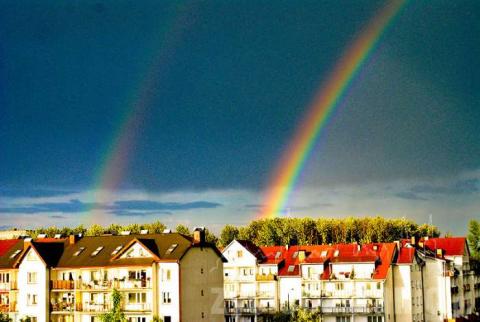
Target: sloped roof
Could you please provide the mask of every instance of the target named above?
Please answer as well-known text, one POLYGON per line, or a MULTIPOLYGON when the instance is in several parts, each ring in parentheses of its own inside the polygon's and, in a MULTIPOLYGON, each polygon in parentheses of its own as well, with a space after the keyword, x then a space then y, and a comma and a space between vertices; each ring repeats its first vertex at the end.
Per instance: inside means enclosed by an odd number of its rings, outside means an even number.
POLYGON ((235 240, 239 243, 254 256, 260 261, 264 261, 265 259, 264 253, 262 252, 261 248, 252 242, 248 240, 235 240))
POLYGON ((416 249, 413 247, 401 247, 399 251, 396 263, 399 264, 412 264, 414 260, 415 256, 416 249))
POLYGON ((1 257, 6 253, 16 244, 22 240, 16 239, 9 239, 7 240, 0 240, 0 257, 1 257))
POLYGON ((307 264, 314 264, 312 263, 321 264, 325 262, 330 259, 329 258, 331 251, 332 246, 326 245, 310 245, 306 246, 292 246, 287 250, 286 250, 284 255, 285 261, 285 265, 279 270, 279 275, 283 277, 292 276, 300 276, 300 264, 304 263, 307 264), (305 251, 305 258, 301 263, 299 256, 300 251, 305 251), (321 256, 323 251, 327 252, 326 256, 321 256))
POLYGON ((18 250, 23 250, 23 240, 19 239, 16 239, 12 240, 0 240, 0 269, 13 268, 14 266, 15 261, 18 259, 19 255, 18 255, 14 258, 10 258, 11 255, 18 250))
POLYGON ((446 256, 460 256, 465 255, 466 243, 466 237, 443 237, 441 238, 430 238, 427 240, 421 239, 423 240, 419 241, 424 243, 425 247, 432 251, 436 251, 436 249, 440 249, 444 250, 446 256))
POLYGON ((263 262, 262 260, 261 264, 266 264, 270 265, 281 264, 284 260, 284 256, 286 247, 284 246, 262 246, 260 248, 263 253, 264 257, 263 262), (279 254, 279 256, 276 255, 279 254))
POLYGON ((58 263, 57 267, 97 267, 127 265, 150 265, 156 258, 133 258, 112 260, 112 252, 119 246, 123 246, 122 251, 136 239, 144 246, 161 260, 170 261, 180 260, 181 258, 192 245, 192 239, 178 233, 169 233, 167 234, 135 235, 102 236, 94 237, 84 237, 79 240, 73 245, 67 244, 63 253, 58 263), (95 257, 91 255, 98 247, 104 247, 95 257), (178 245, 172 252, 167 254, 166 251, 174 244, 178 245), (82 247, 85 249, 77 256, 72 256, 82 247))

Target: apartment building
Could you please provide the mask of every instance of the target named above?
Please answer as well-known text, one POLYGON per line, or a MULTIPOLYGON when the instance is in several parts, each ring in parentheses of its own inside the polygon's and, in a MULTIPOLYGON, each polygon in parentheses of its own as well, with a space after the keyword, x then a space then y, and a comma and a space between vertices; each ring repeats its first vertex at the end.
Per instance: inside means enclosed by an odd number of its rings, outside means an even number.
POLYGON ((261 248, 250 242, 245 240, 234 240, 223 250, 223 254, 227 262, 224 265, 224 288, 225 310, 226 321, 246 322, 255 321, 262 321, 267 319, 268 315, 279 310, 279 302, 278 298, 279 290, 279 285, 277 279, 279 268, 283 262, 284 246, 279 246, 267 247, 261 248))
POLYGON ((222 251, 228 262, 224 264, 225 274, 225 307, 226 321, 268 321, 268 313, 291 310, 300 306, 318 312, 321 321, 349 322, 354 321, 375 322, 379 321, 436 322, 477 314, 480 301, 480 276, 470 266, 468 246, 464 238, 425 238, 418 240, 414 238, 391 243, 354 244, 259 247, 248 241, 234 241, 222 251), (456 303, 463 303, 458 310, 456 303))
POLYGON ((121 308, 130 322, 147 322, 158 316, 165 322, 178 321, 220 321, 224 320, 223 299, 223 257, 216 247, 205 242, 204 230, 198 228, 192 238, 176 233, 152 234, 87 237, 71 236, 67 239, 24 241, 17 241, 5 255, 0 257, 2 264, 10 257, 16 259, 9 268, 9 281, 15 283, 18 290, 10 291, 14 294, 8 303, 15 303, 14 310, 10 314, 15 321, 27 316, 36 322, 54 321, 62 322, 77 321, 86 322, 99 321, 100 316, 112 309, 112 290, 116 290, 122 295, 121 308))
MULTIPOLYGON (((471 316, 480 309, 476 304, 476 297, 475 286, 478 276, 470 264, 470 253, 467 241, 465 237, 449 237, 447 238, 424 238, 419 240, 418 244, 418 248, 421 253, 430 254, 430 257, 435 257, 439 260, 442 260, 443 268, 447 281, 440 283, 439 287, 444 286, 450 294, 450 303, 445 303, 451 308, 450 313, 453 318, 459 318, 471 316)), ((432 293, 435 292, 432 287, 432 293)))
POLYGON ((14 267, 14 264, 18 256, 23 249, 23 240, 13 239, 15 240, 0 240, 0 312, 7 315, 11 318, 16 320, 18 313, 18 298, 17 271, 14 267))

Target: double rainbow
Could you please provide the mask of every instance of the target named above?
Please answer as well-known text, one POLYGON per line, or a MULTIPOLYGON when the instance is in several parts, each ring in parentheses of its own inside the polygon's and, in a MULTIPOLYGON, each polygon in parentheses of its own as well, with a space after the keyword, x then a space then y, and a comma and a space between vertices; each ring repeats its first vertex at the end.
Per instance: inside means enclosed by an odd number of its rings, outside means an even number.
POLYGON ((282 156, 278 165, 269 183, 264 199, 263 206, 256 218, 273 218, 283 212, 290 195, 319 135, 348 88, 363 65, 375 48, 382 36, 405 5, 408 0, 394 0, 387 3, 373 18, 364 30, 347 49, 333 70, 325 85, 321 87, 312 104, 300 123, 296 133, 282 156))

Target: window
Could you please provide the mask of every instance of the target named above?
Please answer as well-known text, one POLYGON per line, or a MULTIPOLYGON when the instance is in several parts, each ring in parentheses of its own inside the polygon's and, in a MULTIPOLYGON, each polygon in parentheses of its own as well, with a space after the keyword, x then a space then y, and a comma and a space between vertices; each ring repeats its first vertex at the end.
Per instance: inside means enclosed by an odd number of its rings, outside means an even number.
POLYGON ((146 322, 146 317, 129 317, 128 320, 128 322, 146 322))
POLYGON ((12 259, 16 257, 21 251, 22 250, 17 250, 9 257, 12 259))
POLYGON ((335 250, 334 255, 334 257, 338 257, 339 255, 339 250, 335 250))
POLYGON ((204 270, 205 269, 201 268, 201 274, 204 274, 204 270))
POLYGON ((204 296, 204 290, 202 288, 201 292, 201 296, 204 296))
POLYGON ((9 283, 10 280, 9 277, 10 276, 9 273, 0 273, 0 283, 9 283))
POLYGON ((104 247, 103 246, 99 246, 98 248, 97 246, 97 249, 91 253, 91 257, 94 257, 99 254, 104 247))
POLYGON ((162 299, 164 304, 168 304, 172 302, 171 301, 170 292, 162 292, 162 299))
POLYGON ((383 322, 383 317, 381 316, 368 316, 368 320, 366 321, 371 322, 383 322))
POLYGON ((325 250, 321 252, 321 257, 326 257, 327 255, 327 250, 325 250))
POLYGON ((349 316, 337 316, 336 318, 336 322, 351 322, 351 317, 349 316))
POLYGON ((123 245, 118 245, 120 246, 117 246, 111 254, 112 255, 114 256, 115 255, 123 248, 123 245))
POLYGON ((291 273, 294 271, 295 266, 294 265, 290 265, 288 268, 288 272, 291 273))
POLYGON ((178 244, 173 244, 167 249, 166 254, 167 255, 171 254, 176 248, 177 248, 178 244))
POLYGON ((344 284, 342 283, 336 283, 335 285, 335 289, 339 291, 342 290, 344 290, 344 284))
POLYGON ((377 290, 381 290, 381 288, 382 286, 380 282, 377 282, 377 290))
POLYGON ((169 281, 171 280, 171 271, 172 270, 168 269, 166 271, 166 280, 169 281))
POLYGON ((85 249, 85 247, 80 247, 73 255, 74 257, 75 255, 75 257, 80 255, 85 249))
POLYGON ((164 316, 164 317, 163 321, 166 322, 171 322, 171 316, 164 316))
POLYGON ((277 260, 280 258, 281 254, 281 252, 279 251, 277 251, 275 257, 276 261, 277 260))
POLYGON ((298 251, 295 251, 292 256, 293 259, 297 258, 298 254, 298 251))
POLYGON ((37 272, 27 272, 27 283, 29 284, 33 284, 37 283, 37 272))
POLYGON ((241 250, 237 251, 237 256, 238 258, 242 258, 243 256, 243 252, 244 251, 241 250))
POLYGON ((146 293, 128 293, 128 303, 133 304, 141 304, 146 303, 146 293))
POLYGON ((38 298, 37 294, 27 294, 27 305, 37 305, 38 303, 38 298))

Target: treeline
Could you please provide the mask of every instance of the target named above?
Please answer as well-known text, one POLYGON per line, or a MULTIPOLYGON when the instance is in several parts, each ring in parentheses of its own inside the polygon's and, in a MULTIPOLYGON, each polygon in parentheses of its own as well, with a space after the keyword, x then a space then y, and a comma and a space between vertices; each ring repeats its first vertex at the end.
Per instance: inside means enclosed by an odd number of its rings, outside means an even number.
MULTIPOLYGON (((405 218, 391 219, 380 217, 350 217, 341 219, 335 218, 280 218, 256 220, 252 221, 246 226, 237 227, 232 225, 225 225, 218 237, 210 231, 206 231, 206 238, 208 242, 214 243, 221 247, 225 247, 234 239, 242 239, 249 240, 258 245, 280 245, 346 243, 356 242, 360 243, 381 242, 390 242, 404 238, 427 236, 436 237, 441 234, 437 227, 426 224, 419 225, 413 221, 405 218)), ((86 236, 98 236, 106 234, 118 234, 122 231, 129 231, 133 234, 138 234, 142 230, 147 230, 151 233, 161 233, 168 227, 159 221, 146 224, 134 224, 124 225, 112 224, 106 227, 95 224, 87 228, 82 225, 73 228, 67 227, 62 228, 52 227, 35 229, 28 233, 34 238, 41 234, 46 234, 51 237, 57 234, 68 235, 81 233, 86 236)), ((174 230, 180 233, 191 236, 193 234, 187 226, 179 224, 174 230)))
POLYGON ((227 224, 220 233, 219 246, 226 246, 234 239, 247 239, 258 245, 290 245, 299 244, 303 245, 358 242, 359 243, 382 242, 390 242, 404 238, 426 236, 437 237, 441 234, 436 226, 425 224, 419 225, 413 221, 405 218, 395 219, 388 219, 381 217, 351 217, 339 219, 335 218, 322 218, 316 219, 308 218, 280 218, 256 220, 244 227, 237 227, 227 224))

